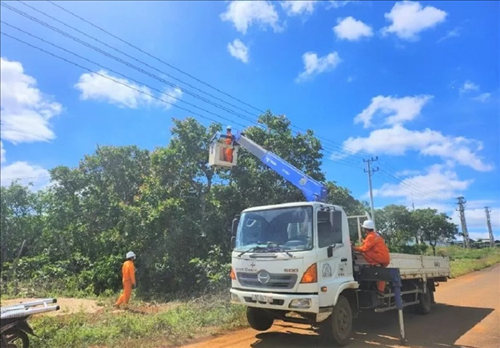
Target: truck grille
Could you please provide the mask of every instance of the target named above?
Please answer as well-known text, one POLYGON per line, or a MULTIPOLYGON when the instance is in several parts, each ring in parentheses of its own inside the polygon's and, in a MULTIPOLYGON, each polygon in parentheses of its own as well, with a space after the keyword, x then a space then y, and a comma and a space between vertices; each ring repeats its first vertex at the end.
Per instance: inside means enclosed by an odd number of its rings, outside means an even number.
MULTIPOLYGON (((297 280, 297 274, 273 274, 262 271, 257 273, 237 273, 237 277, 240 284, 243 286, 258 288, 290 289, 293 288, 297 280), (267 282, 261 282, 259 279, 259 274, 265 273, 269 276, 267 282)), ((260 277, 263 278, 267 280, 267 277, 260 277)))

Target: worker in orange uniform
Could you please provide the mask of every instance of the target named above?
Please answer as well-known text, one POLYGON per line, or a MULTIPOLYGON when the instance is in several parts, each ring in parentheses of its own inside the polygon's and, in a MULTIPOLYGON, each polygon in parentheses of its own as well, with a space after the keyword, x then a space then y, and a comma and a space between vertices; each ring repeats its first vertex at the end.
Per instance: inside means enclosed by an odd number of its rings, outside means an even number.
MULTIPOLYGON (((363 222, 362 227, 364 230, 366 236, 363 241, 363 245, 359 247, 353 246, 354 250, 362 253, 367 262, 371 265, 376 266, 387 267, 390 262, 390 256, 388 248, 380 234, 375 231, 375 226, 373 220, 367 220, 363 222)), ((377 288, 380 295, 383 295, 385 290, 385 281, 377 281, 377 288)))
POLYGON ((135 274, 135 269, 134 260, 136 259, 136 255, 130 250, 126 255, 126 260, 123 264, 122 269, 122 283, 124 288, 123 292, 115 304, 116 307, 118 307, 123 303, 128 304, 129 300, 130 300, 132 288, 135 288, 136 283, 135 274))
MULTIPOLYGON (((233 142, 232 130, 231 126, 227 126, 226 131, 226 135, 225 144, 229 146, 231 146, 233 142)), ((232 163, 233 161, 233 149, 230 147, 229 147, 225 149, 225 160, 228 162, 232 163)))

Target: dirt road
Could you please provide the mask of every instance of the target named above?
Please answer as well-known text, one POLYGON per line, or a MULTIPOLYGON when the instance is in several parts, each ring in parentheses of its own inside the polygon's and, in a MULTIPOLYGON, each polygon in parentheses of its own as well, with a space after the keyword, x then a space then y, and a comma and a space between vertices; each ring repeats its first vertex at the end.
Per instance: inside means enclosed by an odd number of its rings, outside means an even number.
MULTIPOLYGON (((437 290, 435 298, 438 303, 429 315, 423 316, 405 313, 405 322, 408 347, 435 347, 500 348, 500 264, 495 267, 452 280, 447 283, 441 283, 437 290)), ((330 347, 306 326, 277 322, 269 331, 261 333, 250 329, 243 330, 213 339, 183 347, 186 348, 303 348, 323 348, 330 347)), ((353 338, 349 348, 368 347, 399 347, 397 313, 392 312, 361 316, 355 323, 353 338)))

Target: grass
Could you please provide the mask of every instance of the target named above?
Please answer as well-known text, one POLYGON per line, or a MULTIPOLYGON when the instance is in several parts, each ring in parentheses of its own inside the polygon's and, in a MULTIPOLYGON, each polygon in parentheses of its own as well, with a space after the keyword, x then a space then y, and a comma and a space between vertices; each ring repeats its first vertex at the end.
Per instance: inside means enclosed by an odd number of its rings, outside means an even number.
POLYGON ((437 249, 436 255, 448 256, 450 259, 451 277, 455 278, 468 273, 484 269, 500 262, 500 248, 467 249, 457 246, 450 246, 452 247, 440 248, 437 249))
POLYGON ((34 317, 31 321, 35 332, 40 338, 32 338, 33 346, 57 348, 62 347, 145 347, 173 347, 185 343, 189 340, 197 337, 216 334, 226 330, 240 328, 246 326, 245 307, 230 305, 227 300, 218 296, 181 304, 163 312, 153 313, 144 313, 131 306, 129 311, 113 313, 111 308, 99 314, 89 314, 81 313, 70 315, 51 317, 47 316, 34 317))

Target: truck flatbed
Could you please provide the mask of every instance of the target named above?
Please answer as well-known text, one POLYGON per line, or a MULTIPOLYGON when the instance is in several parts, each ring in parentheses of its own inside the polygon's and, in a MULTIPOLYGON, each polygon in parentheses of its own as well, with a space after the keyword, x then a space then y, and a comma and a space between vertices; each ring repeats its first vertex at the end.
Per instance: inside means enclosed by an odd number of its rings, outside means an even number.
MULTIPOLYGON (((450 276, 450 266, 448 257, 438 256, 429 256, 394 253, 390 253, 390 259, 391 261, 388 267, 395 268, 399 268, 401 279, 414 279, 419 278, 423 279, 438 278, 445 279, 450 276)), ((356 253, 355 266, 368 266, 369 264, 360 253, 356 253)))

